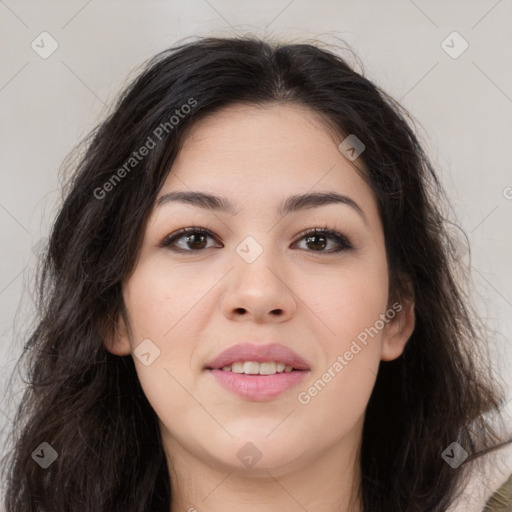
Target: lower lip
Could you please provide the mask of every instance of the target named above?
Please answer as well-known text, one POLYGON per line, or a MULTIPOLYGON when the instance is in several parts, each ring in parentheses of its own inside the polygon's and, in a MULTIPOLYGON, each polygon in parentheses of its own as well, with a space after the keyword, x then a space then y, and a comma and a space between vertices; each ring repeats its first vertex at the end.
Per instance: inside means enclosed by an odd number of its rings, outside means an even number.
POLYGON ((218 381, 224 388, 245 398, 255 401, 262 401, 270 399, 277 396, 295 386, 302 380, 309 371, 297 371, 277 373, 272 375, 251 375, 234 373, 230 371, 216 370, 208 370, 218 381))

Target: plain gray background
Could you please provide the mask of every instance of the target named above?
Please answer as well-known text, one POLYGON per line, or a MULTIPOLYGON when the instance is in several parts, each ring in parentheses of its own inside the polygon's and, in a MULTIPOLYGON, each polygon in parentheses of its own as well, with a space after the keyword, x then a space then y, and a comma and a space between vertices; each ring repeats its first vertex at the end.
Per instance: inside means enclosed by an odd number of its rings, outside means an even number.
MULTIPOLYGON (((469 236, 477 304, 482 315, 496 334, 496 342, 490 345, 496 368, 511 389, 512 288, 511 284, 512 224, 511 130, 512 126, 512 2, 504 0, 440 1, 401 0, 385 1, 284 0, 249 2, 231 0, 151 1, 38 1, 0 0, 1 51, 0 86, 1 128, 0 225, 2 234, 0 276, 0 393, 5 396, 6 384, 23 344, 23 329, 30 327, 32 302, 30 287, 34 277, 36 257, 43 246, 60 200, 58 170, 69 151, 104 117, 114 97, 147 58, 187 37, 201 35, 231 36, 237 33, 275 36, 288 40, 318 39, 333 44, 349 43, 363 62, 365 75, 401 102, 419 123, 420 135, 444 183, 459 222, 469 236), (41 32, 48 32, 59 47, 47 57, 52 41, 41 32)), ((501 451, 501 467, 485 475, 483 486, 476 475, 456 511, 480 511, 486 496, 501 483, 512 468, 512 449, 501 451)), ((22 384, 19 380, 13 384, 13 397, 3 398, 0 413, 3 442, 22 384)), ((512 406, 509 400, 503 415, 510 421, 512 406)), ((468 259, 463 246, 460 255, 468 259)))

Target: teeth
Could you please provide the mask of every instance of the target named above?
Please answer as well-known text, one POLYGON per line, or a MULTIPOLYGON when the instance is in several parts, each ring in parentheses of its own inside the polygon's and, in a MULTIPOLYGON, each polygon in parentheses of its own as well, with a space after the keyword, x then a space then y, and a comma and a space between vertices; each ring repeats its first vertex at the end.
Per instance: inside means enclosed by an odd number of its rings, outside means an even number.
POLYGON ((263 375, 271 375, 276 373, 276 366, 277 366, 275 362, 264 362, 259 364, 259 373, 263 375))
POLYGON ((248 361, 242 362, 235 362, 230 365, 223 366, 221 371, 232 371, 233 373, 255 375, 271 375, 284 372, 288 373, 293 371, 293 367, 289 365, 285 365, 284 363, 277 363, 273 361, 258 363, 260 362, 248 361))
POLYGON ((231 365, 231 371, 235 373, 244 373, 244 363, 242 362, 236 362, 231 365))
POLYGON ((260 373, 260 364, 257 362, 244 362, 243 367, 243 372, 246 374, 256 374, 260 373))

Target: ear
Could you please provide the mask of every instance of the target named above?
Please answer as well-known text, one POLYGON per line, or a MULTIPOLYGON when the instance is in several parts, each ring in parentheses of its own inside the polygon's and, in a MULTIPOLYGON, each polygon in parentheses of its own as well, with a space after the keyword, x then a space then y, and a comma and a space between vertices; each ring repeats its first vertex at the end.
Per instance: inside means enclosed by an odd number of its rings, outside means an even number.
POLYGON ((390 361, 399 357, 403 352, 406 344, 413 332, 415 324, 414 300, 403 300, 400 302, 395 302, 387 312, 395 311, 394 317, 390 318, 391 315, 387 315, 390 319, 384 328, 383 334, 382 345, 381 360, 386 361, 390 361))
POLYGON ((109 324, 105 330, 105 334, 103 338, 103 342, 106 349, 114 355, 123 356, 131 354, 131 346, 126 323, 121 313, 119 313, 117 321, 111 319, 109 324))

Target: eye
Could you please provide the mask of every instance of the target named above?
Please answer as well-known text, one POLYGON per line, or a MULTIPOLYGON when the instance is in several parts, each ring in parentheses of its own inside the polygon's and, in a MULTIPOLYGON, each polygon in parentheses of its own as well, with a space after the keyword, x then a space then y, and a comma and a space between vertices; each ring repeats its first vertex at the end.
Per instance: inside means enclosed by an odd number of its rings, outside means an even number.
POLYGON ((342 234, 324 227, 325 228, 314 228, 309 230, 305 233, 303 233, 299 241, 304 240, 308 247, 314 247, 313 252, 318 252, 327 254, 341 252, 341 251, 353 249, 353 247, 348 238, 342 234), (338 247, 327 251, 323 250, 327 247, 329 240, 334 242, 338 247))
POLYGON ((183 228, 167 236, 163 241, 159 243, 159 247, 169 247, 174 251, 179 252, 199 252, 211 247, 205 245, 208 237, 214 239, 216 239, 210 231, 199 227, 186 227, 188 228, 183 228), (182 246, 170 247, 174 245, 182 239, 184 239, 182 246))

